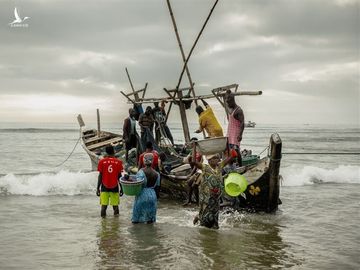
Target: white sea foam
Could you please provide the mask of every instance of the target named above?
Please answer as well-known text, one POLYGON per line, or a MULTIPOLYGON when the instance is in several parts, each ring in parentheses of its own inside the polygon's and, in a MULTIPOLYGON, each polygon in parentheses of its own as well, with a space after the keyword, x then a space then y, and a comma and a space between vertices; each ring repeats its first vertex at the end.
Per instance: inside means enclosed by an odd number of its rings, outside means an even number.
POLYGON ((4 194, 23 195, 32 195, 36 196, 53 195, 65 195, 92 194, 96 187, 98 173, 94 172, 87 173, 79 172, 60 171, 56 173, 42 173, 35 175, 18 175, 10 174, 0 177, 0 193, 4 194))
POLYGON ((315 184, 322 183, 329 183, 360 184, 360 166, 348 166, 342 165, 332 169, 327 169, 311 166, 300 166, 294 165, 289 167, 283 168, 281 170, 281 174, 283 178, 282 182, 283 186, 299 186, 315 184))
MULTIPOLYGON (((97 181, 97 172, 71 172, 63 170, 56 173, 42 173, 34 175, 20 175, 10 174, 0 177, 0 194, 25 195, 43 196, 52 195, 68 195, 93 194, 97 181)), ((331 169, 327 169, 311 166, 300 166, 294 165, 286 168, 281 168, 281 174, 283 178, 282 186, 299 186, 323 183, 331 183, 360 184, 360 166, 341 166, 331 169)))

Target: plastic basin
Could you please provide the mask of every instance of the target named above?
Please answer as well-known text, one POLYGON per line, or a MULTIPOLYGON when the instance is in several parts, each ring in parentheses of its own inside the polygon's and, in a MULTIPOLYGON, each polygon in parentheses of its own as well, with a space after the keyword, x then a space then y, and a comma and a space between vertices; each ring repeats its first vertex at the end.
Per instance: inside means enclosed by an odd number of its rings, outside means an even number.
POLYGON ((227 144, 227 137, 214 137, 216 138, 211 138, 197 141, 196 144, 199 151, 204 155, 210 155, 220 153, 226 150, 227 144))
POLYGON ((225 187, 225 191, 229 196, 236 197, 240 195, 242 193, 247 189, 248 183, 245 177, 242 175, 238 173, 234 173, 235 172, 228 174, 228 175, 225 179, 224 183, 225 187))
POLYGON ((121 179, 120 178, 120 183, 121 183, 124 194, 128 196, 136 196, 140 194, 142 189, 142 185, 144 181, 145 180, 139 180, 141 181, 136 180, 132 181, 121 179))

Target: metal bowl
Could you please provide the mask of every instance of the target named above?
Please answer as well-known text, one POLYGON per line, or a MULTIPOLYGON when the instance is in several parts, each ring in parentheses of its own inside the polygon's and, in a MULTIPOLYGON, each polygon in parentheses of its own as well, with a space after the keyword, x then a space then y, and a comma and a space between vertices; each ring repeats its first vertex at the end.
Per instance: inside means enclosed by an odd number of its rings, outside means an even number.
POLYGON ((212 138, 201 140, 200 140, 196 142, 197 150, 201 152, 201 154, 206 155, 210 155, 220 153, 226 150, 227 146, 227 137, 214 137, 216 138, 212 138))

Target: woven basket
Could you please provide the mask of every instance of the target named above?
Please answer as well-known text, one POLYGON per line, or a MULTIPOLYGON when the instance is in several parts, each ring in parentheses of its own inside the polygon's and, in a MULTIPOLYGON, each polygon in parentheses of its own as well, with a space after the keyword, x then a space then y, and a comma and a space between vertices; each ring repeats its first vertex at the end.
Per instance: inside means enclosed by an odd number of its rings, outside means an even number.
POLYGON ((222 152, 226 150, 227 144, 227 137, 214 137, 216 138, 211 138, 197 141, 196 144, 199 151, 204 155, 208 155, 217 154, 222 152))
POLYGON ((144 181, 145 180, 139 180, 141 181, 135 180, 124 180, 122 177, 120 180, 124 194, 128 196, 135 196, 139 195, 142 189, 142 185, 144 181))

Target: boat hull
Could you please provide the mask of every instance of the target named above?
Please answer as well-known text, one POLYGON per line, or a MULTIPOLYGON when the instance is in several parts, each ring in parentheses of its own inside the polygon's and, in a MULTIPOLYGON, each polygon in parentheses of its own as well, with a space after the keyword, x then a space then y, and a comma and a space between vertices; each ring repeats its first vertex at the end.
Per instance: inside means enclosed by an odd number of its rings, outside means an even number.
MULTIPOLYGON (((280 193, 279 170, 281 155, 281 139, 277 134, 273 134, 270 139, 271 151, 271 155, 262 159, 257 160, 256 163, 245 166, 240 168, 241 172, 247 180, 248 184, 247 188, 244 193, 236 197, 230 197, 223 192, 223 206, 238 210, 246 209, 247 211, 256 212, 262 211, 267 212, 275 212, 281 202, 279 198, 280 193)), ((121 140, 116 140, 122 136, 108 132, 103 132, 97 135, 95 130, 89 131, 82 131, 82 146, 89 156, 91 161, 92 170, 97 170, 97 164, 104 154, 104 150, 107 145, 112 145, 116 142, 115 148, 116 156, 124 162, 124 151, 121 140), (94 134, 90 137, 88 134, 94 134)), ((177 173, 169 172, 161 172, 161 189, 162 197, 183 201, 187 200, 187 194, 188 186, 187 181, 191 175, 191 168, 184 166, 184 169, 180 168, 177 173)))

